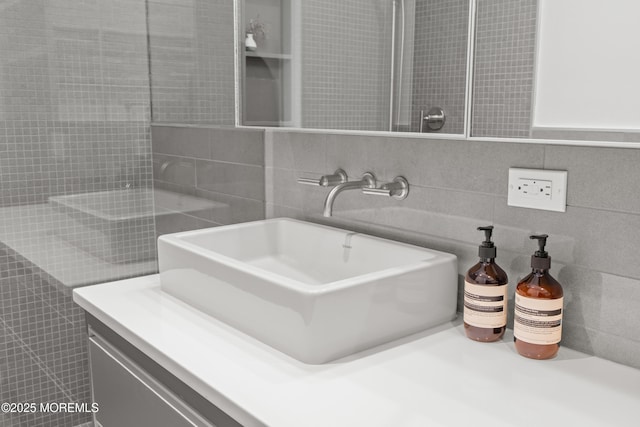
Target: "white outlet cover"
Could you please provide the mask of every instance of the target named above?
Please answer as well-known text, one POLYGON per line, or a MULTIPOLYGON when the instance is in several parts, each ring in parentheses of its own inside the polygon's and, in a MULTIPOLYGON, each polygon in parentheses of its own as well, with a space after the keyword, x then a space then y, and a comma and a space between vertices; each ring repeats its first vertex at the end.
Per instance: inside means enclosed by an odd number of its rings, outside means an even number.
POLYGON ((538 169, 533 169, 509 168, 508 193, 508 205, 518 207, 562 212, 566 212, 567 171, 561 171, 538 169), (522 188, 522 183, 526 183, 546 189, 540 195, 524 192, 522 188), (549 186, 550 182, 550 193, 545 194, 549 186))

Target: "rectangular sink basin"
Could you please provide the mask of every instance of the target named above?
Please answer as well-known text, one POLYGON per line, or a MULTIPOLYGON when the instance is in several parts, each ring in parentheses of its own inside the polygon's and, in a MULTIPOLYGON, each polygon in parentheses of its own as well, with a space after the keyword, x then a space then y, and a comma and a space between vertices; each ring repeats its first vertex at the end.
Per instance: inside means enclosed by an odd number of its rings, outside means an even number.
POLYGON ((457 259, 454 255, 325 226, 289 219, 273 219, 159 236, 158 244, 159 268, 162 290, 304 363, 321 364, 452 320, 456 314, 457 286, 457 259))

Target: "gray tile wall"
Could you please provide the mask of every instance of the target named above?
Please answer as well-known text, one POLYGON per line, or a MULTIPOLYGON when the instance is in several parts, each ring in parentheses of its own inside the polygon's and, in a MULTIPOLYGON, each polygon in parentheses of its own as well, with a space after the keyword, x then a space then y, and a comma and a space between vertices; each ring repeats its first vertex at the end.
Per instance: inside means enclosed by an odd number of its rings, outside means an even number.
POLYGON ((264 131, 260 129, 246 129, 203 127, 188 127, 152 125, 154 179, 155 187, 189 195, 216 202, 216 207, 189 213, 182 212, 156 217, 156 235, 168 233, 262 219, 265 215, 264 146, 264 131))
POLYGON ((463 134, 464 130, 467 48, 469 0, 416 0, 415 23, 413 81, 413 88, 411 132, 419 132, 420 109, 427 111, 431 108, 437 106, 444 109, 446 114, 446 125, 438 132, 463 134))
POLYGON ((453 253, 459 257, 459 287, 467 269, 477 261, 477 247, 482 237, 475 227, 494 223, 499 263, 509 274, 511 295, 515 286, 530 270, 529 261, 535 245, 528 239, 529 234, 545 232, 550 235, 548 250, 553 260, 551 273, 562 283, 565 291, 565 319, 562 344, 592 354, 640 369, 640 337, 637 326, 640 321, 636 308, 640 301, 640 269, 636 255, 640 246, 640 203, 636 197, 639 175, 640 150, 576 147, 490 142, 419 139, 414 138, 329 135, 268 130, 265 136, 266 148, 267 217, 289 216, 353 229, 453 253), (506 201, 508 167, 548 168, 568 171, 568 209, 562 213, 508 207, 506 201), (342 166, 353 179, 370 170, 382 181, 404 174, 411 184, 410 196, 403 202, 363 195, 356 191, 345 192, 338 197, 332 219, 324 219, 321 215, 326 189, 297 185, 296 177, 330 172, 342 166))
POLYGON ((391 2, 387 0, 366 1, 362 0, 307 0, 302 3, 302 127, 309 128, 370 130, 389 130, 389 107, 391 20, 391 2))
POLYGON ((473 107, 472 136, 485 137, 530 137, 535 58, 537 10, 537 0, 478 0, 477 7, 474 80, 473 89, 473 107))
MULTIPOLYGON (((65 290, 63 285, 10 249, 0 244, 0 399, 4 402, 91 402, 84 314, 83 310, 73 303, 70 292, 65 290)), ((85 414, 45 413, 37 412, 20 414, 5 414, 5 419, 0 418, 0 426, 73 426, 89 421, 90 417, 85 414)))
POLYGON ((235 98, 234 71, 234 25, 233 0, 196 0, 187 2, 180 0, 148 0, 149 56, 150 60, 152 101, 154 122, 229 125, 235 125, 234 107, 235 98))
MULTIPOLYGON (((41 0, 0 2, 0 382, 0 400, 10 402, 90 402, 87 354, 84 344, 84 320, 81 310, 72 304, 69 287, 49 275, 44 265, 37 265, 8 245, 9 241, 25 246, 49 248, 41 259, 60 270, 74 271, 88 268, 76 259, 62 256, 69 244, 52 236, 55 230, 79 231, 82 227, 70 217, 54 213, 47 201, 50 196, 118 189, 128 183, 149 188, 152 183, 149 126, 149 91, 145 7, 144 1, 117 0, 106 2, 63 0, 52 2, 41 0)), ((73 426, 89 420, 88 414, 39 414, 28 415, 10 414, 0 421, 3 425, 56 426, 73 426)), ((141 238, 129 250, 133 253, 153 242, 154 226, 151 218, 147 223, 134 225, 141 238)), ((98 247, 103 244, 97 237, 85 238, 84 243, 98 247)), ((94 207, 108 209, 112 205, 106 201, 94 207)))

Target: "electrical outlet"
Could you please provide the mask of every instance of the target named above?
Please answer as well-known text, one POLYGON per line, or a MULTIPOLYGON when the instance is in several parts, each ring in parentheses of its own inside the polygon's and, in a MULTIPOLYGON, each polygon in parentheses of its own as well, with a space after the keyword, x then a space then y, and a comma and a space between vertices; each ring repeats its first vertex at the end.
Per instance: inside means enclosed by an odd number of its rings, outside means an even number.
POLYGON ((552 200, 552 180, 542 180, 519 178, 517 181, 517 185, 515 189, 516 193, 522 197, 537 199, 552 200))
POLYGON ((510 168, 509 173, 508 196, 508 205, 513 206, 545 210, 564 212, 566 211, 566 200, 567 172, 538 169, 528 169, 510 168))

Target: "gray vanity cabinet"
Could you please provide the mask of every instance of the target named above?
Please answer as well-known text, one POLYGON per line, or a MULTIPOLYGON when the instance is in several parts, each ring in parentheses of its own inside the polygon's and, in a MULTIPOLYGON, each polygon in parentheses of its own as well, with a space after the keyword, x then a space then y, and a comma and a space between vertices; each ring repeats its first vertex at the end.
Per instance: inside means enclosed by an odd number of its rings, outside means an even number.
POLYGON ((99 406, 99 410, 95 415, 96 421, 104 427, 156 427, 160 426, 183 427, 215 427, 213 423, 208 422, 186 404, 170 390, 154 378, 129 358, 100 336, 91 332, 89 342, 93 392, 93 399, 99 406))

